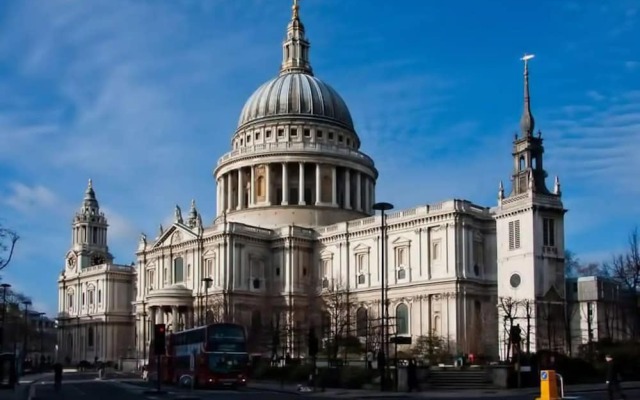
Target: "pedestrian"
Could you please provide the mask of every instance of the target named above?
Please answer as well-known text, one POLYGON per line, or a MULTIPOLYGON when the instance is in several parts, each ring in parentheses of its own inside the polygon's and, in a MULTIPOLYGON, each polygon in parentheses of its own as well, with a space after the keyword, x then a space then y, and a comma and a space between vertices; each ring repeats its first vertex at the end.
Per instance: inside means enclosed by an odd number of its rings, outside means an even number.
POLYGON ((609 400, 614 400, 616 394, 619 394, 620 399, 627 399, 626 395, 622 392, 621 385, 621 381, 617 363, 616 363, 611 355, 607 354, 605 357, 607 364, 606 382, 609 400))
POLYGON ((409 392, 418 391, 419 391, 418 385, 417 372, 417 365, 415 359, 411 359, 409 362, 407 369, 408 387, 409 392))
POLYGON ((60 390, 62 381, 62 377, 63 369, 62 364, 58 363, 57 362, 54 366, 54 387, 56 392, 60 390))

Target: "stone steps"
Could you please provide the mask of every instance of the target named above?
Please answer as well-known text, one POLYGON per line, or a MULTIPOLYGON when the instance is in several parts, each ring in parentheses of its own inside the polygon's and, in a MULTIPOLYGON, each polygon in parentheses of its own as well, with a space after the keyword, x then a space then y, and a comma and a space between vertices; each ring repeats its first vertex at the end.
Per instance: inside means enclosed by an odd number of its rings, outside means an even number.
POLYGON ((472 371, 464 370, 435 370, 430 372, 428 382, 429 386, 433 388, 444 389, 488 389, 494 387, 488 374, 483 370, 472 371))

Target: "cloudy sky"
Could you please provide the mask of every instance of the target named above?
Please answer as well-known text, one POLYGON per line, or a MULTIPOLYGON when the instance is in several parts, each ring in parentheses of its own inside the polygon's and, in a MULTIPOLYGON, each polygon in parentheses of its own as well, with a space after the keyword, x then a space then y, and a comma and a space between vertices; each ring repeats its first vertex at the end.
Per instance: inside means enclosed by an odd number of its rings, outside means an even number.
MULTIPOLYGON (((637 149, 640 142, 640 52, 639 1, 600 2, 596 0, 519 2, 460 0, 437 1, 337 0, 302 0, 300 12, 312 45, 311 59, 316 75, 337 89, 349 104, 365 151, 375 159, 380 172, 377 197, 405 208, 455 197, 490 206, 495 204, 499 180, 509 182, 512 140, 522 109, 522 53, 536 53, 531 65, 532 104, 537 125, 546 141, 545 165, 551 179, 559 174, 567 208, 567 245, 584 259, 599 260, 620 249, 640 215, 637 149)), ((260 84, 276 75, 281 58, 281 43, 290 14, 290 0, 180 0, 162 1, 80 0, 4 1, 0 15, 0 222, 17 230, 22 235, 13 262, 1 278, 33 296, 36 306, 53 314, 57 304, 56 281, 70 243, 70 221, 80 204, 88 179, 92 178, 100 203, 110 222, 110 245, 118 263, 131 263, 140 231, 155 236, 158 225, 170 217, 177 202, 184 210, 194 197, 209 224, 215 211, 215 187, 211 172, 218 158, 230 149, 230 139, 245 100, 260 84)))

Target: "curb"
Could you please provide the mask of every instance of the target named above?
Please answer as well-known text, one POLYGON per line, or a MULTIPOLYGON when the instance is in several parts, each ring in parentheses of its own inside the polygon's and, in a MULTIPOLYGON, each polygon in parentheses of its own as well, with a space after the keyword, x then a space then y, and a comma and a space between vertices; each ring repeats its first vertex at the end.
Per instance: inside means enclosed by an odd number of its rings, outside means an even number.
POLYGON ((35 399, 36 389, 36 383, 43 380, 49 376, 42 376, 36 379, 35 379, 27 384, 25 388, 26 396, 19 396, 22 397, 18 400, 26 399, 24 400, 31 400, 35 399))
POLYGON ((270 388, 258 387, 246 386, 247 389, 263 391, 277 393, 302 396, 303 395, 312 395, 315 393, 319 393, 317 392, 301 392, 282 389, 274 388, 270 388))

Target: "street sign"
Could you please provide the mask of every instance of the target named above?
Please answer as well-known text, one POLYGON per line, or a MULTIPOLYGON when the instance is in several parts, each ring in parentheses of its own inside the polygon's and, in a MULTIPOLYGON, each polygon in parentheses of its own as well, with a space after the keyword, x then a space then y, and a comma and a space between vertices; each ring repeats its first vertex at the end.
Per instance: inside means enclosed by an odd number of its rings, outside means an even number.
POLYGON ((546 371, 541 371, 541 380, 545 381, 548 380, 548 372, 546 371))

